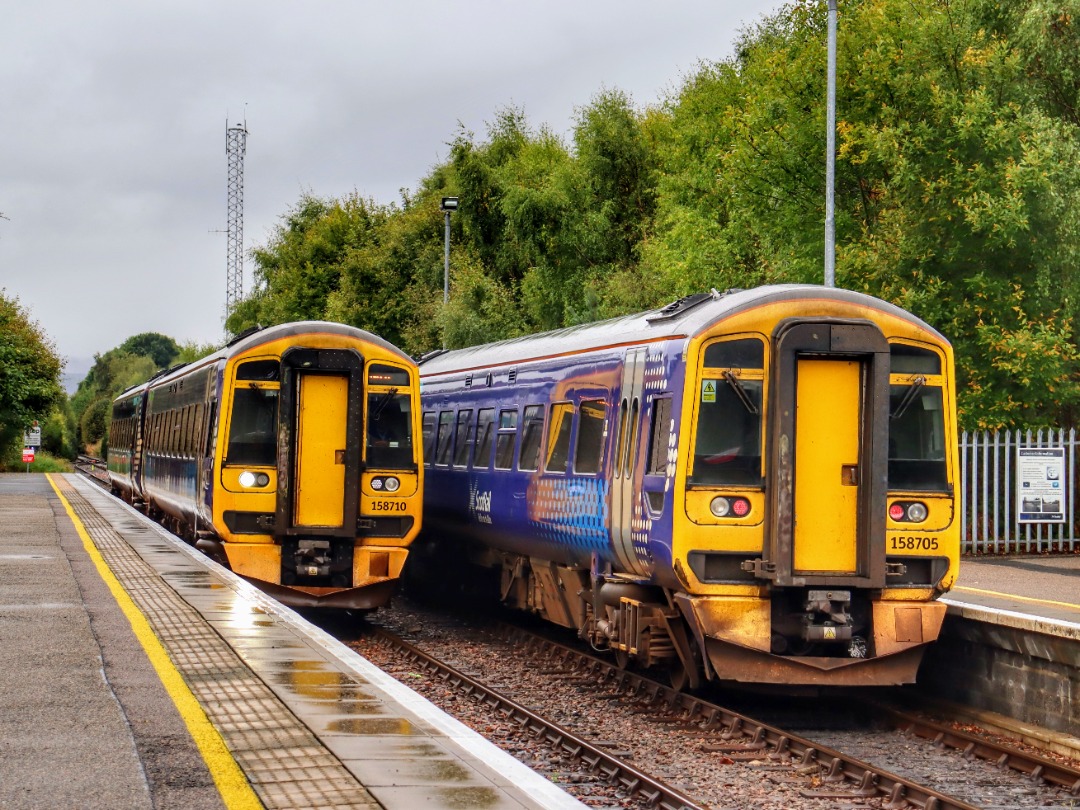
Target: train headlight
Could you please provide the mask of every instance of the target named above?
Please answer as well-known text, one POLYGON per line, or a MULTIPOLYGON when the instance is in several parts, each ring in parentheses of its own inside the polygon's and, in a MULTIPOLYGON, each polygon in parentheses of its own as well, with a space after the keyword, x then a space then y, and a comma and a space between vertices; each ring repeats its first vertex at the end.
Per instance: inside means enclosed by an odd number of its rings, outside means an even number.
POLYGON ((240 485, 246 488, 259 488, 267 486, 270 481, 270 476, 266 473, 261 472, 257 473, 250 471, 244 471, 239 476, 239 481, 240 485))
POLYGON ((713 515, 719 518, 725 517, 729 515, 731 511, 731 503, 729 499, 725 497, 715 497, 710 504, 710 509, 713 515))
POLYGON ((924 503, 918 502, 896 502, 889 506, 889 517, 894 521, 899 522, 920 523, 926 520, 928 516, 928 508, 924 503))
POLYGON ((373 478, 371 481, 371 486, 373 490, 380 491, 383 489, 383 478, 373 478))
POLYGON ((388 476, 384 482, 384 487, 387 492, 395 492, 399 490, 400 486, 400 481, 396 477, 388 476))

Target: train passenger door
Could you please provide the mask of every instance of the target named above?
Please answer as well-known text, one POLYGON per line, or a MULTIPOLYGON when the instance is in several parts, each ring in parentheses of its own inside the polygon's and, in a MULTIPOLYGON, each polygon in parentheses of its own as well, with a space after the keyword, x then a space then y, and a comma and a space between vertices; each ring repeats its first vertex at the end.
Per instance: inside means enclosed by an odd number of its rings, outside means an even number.
POLYGON ((872 322, 792 319, 781 322, 774 333, 775 346, 771 368, 769 459, 769 513, 765 558, 759 566, 760 573, 782 587, 884 587, 885 572, 883 550, 887 493, 889 346, 881 330, 872 322))
POLYGON ((633 546, 632 531, 635 504, 641 496, 639 486, 635 486, 635 479, 641 478, 636 463, 639 451, 646 349, 632 349, 627 351, 623 369, 617 420, 616 443, 612 463, 611 485, 612 497, 611 518, 612 544, 625 571, 647 574, 639 563, 633 546))
POLYGON ((797 363, 795 437, 795 494, 793 568, 797 573, 820 572, 839 572, 851 574, 856 572, 857 515, 859 484, 858 468, 861 416, 861 362, 848 359, 799 359, 797 363))
POLYGON ((352 349, 312 349, 295 347, 283 352, 281 359, 281 395, 278 442, 278 499, 274 533, 282 535, 353 537, 357 532, 363 427, 363 357, 352 349))
POLYGON ((336 527, 342 526, 344 515, 346 429, 347 431, 348 375, 337 375, 298 373, 295 494, 293 523, 297 526, 336 527))

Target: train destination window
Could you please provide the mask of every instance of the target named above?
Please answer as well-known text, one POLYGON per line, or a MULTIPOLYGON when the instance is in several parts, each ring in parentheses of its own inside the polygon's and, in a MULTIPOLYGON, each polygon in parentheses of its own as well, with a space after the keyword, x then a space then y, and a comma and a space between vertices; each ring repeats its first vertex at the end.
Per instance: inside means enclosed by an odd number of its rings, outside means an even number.
POLYGON ((486 468, 490 466, 491 460, 491 450, 493 442, 495 412, 493 408, 485 408, 478 411, 476 438, 477 444, 476 455, 473 464, 474 468, 486 468))
POLYGON ((588 400, 580 403, 577 440, 574 458, 574 472, 578 474, 594 474, 600 471, 606 427, 607 404, 602 400, 588 400))
POLYGON ((741 338, 712 344, 705 349, 704 369, 697 394, 697 421, 690 483, 700 485, 761 485, 761 445, 764 345, 758 338, 741 338))
POLYGON ((423 412, 422 421, 422 432, 424 463, 429 466, 433 461, 434 457, 436 426, 437 417, 436 412, 423 412))
POLYGON ((946 461, 944 403, 941 382, 941 359, 935 352, 902 344, 891 344, 892 377, 890 383, 888 484, 890 489, 930 491, 948 491, 949 486, 946 461))
POLYGON ((457 412, 454 465, 456 467, 464 467, 468 465, 470 452, 474 441, 474 425, 472 417, 473 411, 469 409, 464 409, 457 412))
POLYGON ((278 404, 278 390, 262 388, 253 385, 249 388, 236 387, 233 396, 233 406, 229 424, 229 440, 226 453, 226 463, 262 466, 273 466, 276 462, 276 439, 278 404))
POLYGON ((280 375, 280 362, 275 359, 267 359, 244 362, 237 367, 236 380, 273 381, 278 380, 280 375))
POLYGON ((502 410, 499 415, 499 430, 496 440, 495 469, 510 469, 513 463, 514 447, 517 430, 517 410, 502 410))
POLYGON ((407 370, 391 366, 380 364, 373 364, 369 367, 368 374, 368 385, 379 385, 405 387, 410 386, 409 374, 407 370))
POLYGON ((666 397, 654 400, 653 404, 650 434, 649 459, 646 474, 653 475, 666 475, 668 447, 671 429, 671 397, 666 397))
POLYGON ((523 414, 522 441, 519 462, 519 470, 536 471, 538 468, 543 426, 543 405, 530 405, 525 407, 523 414))
POLYGON ((447 465, 449 462, 452 443, 454 413, 451 411, 441 411, 439 416, 434 464, 439 465, 447 465))
POLYGON ((572 403, 557 403, 551 406, 551 417, 548 429, 548 446, 544 471, 566 473, 569 454, 573 407, 572 403))
POLYGON ((398 389, 393 388, 388 391, 369 393, 367 408, 367 439, 366 462, 369 467, 400 469, 410 468, 413 461, 411 425, 411 404, 409 395, 397 393, 398 389))

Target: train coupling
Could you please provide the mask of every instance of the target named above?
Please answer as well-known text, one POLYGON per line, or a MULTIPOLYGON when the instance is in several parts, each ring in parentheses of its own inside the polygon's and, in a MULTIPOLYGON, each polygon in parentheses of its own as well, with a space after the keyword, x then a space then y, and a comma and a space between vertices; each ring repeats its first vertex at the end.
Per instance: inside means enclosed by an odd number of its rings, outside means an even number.
POLYGON ((331 544, 328 540, 299 540, 295 556, 295 570, 298 575, 309 577, 330 577, 332 561, 331 544))
POLYGON ((849 611, 851 600, 851 592, 846 590, 810 590, 804 603, 804 614, 802 618, 802 640, 810 642, 850 642, 853 636, 852 617, 849 611))

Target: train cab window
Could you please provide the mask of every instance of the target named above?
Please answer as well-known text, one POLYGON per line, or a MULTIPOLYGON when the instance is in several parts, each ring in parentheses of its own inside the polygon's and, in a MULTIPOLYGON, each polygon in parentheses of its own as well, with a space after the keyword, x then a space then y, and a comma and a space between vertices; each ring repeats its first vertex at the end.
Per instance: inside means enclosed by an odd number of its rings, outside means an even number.
POLYGON ((543 405, 528 405, 523 412, 523 418, 521 447, 518 470, 534 471, 538 469, 543 427, 543 405))
POLYGON ((236 465, 273 466, 276 462, 276 439, 278 404, 278 393, 276 389, 262 388, 252 384, 250 388, 237 386, 234 391, 232 411, 229 424, 229 437, 226 453, 226 463, 236 465))
POLYGON ((762 482, 761 457, 762 405, 764 369, 764 344, 759 338, 740 338, 713 343, 705 348, 704 366, 697 388, 697 418, 690 483, 700 485, 743 485, 760 486, 762 482))
POLYGON ((572 403, 556 403, 551 408, 551 417, 549 422, 547 452, 545 463, 545 471, 552 472, 565 473, 568 465, 573 408, 572 403))
POLYGON ((442 411, 439 415, 434 464, 446 466, 449 462, 452 443, 454 413, 450 411, 442 411))
POLYGON ((424 462, 429 465, 433 462, 435 446, 437 414, 431 411, 423 413, 422 429, 424 462))
POLYGON ((369 393, 367 407, 367 427, 366 462, 369 467, 388 469, 408 469, 412 467, 413 461, 411 400, 407 393, 397 393, 398 388, 392 388, 387 391, 369 393))
POLYGON ((241 364, 237 367, 236 376, 237 381, 277 381, 280 376, 280 362, 275 359, 249 361, 241 364))
POLYGON ((454 467, 467 467, 475 436, 475 425, 473 419, 473 411, 469 409, 464 409, 457 412, 457 422, 455 444, 454 467))
POLYGON ((945 419, 940 356, 930 350, 903 344, 891 344, 891 357, 888 480, 889 488, 926 491, 949 491, 945 439, 945 419))
POLYGON ((476 453, 473 464, 474 468, 486 468, 490 466, 491 458, 491 449, 494 443, 493 439, 495 423, 495 412, 493 408, 479 409, 477 421, 476 436, 476 453))
POLYGON ((594 474, 600 471, 607 424, 607 404, 602 400, 591 400, 580 403, 577 441, 574 456, 574 472, 578 474, 594 474))
POLYGON ((517 432, 517 420, 518 414, 516 410, 502 410, 499 415, 499 427, 496 439, 495 462, 495 469, 510 469, 513 464, 514 449, 517 432))
POLYGON ((646 474, 651 475, 665 475, 667 470, 668 447, 671 430, 671 397, 664 397, 653 401, 648 463, 646 474))

